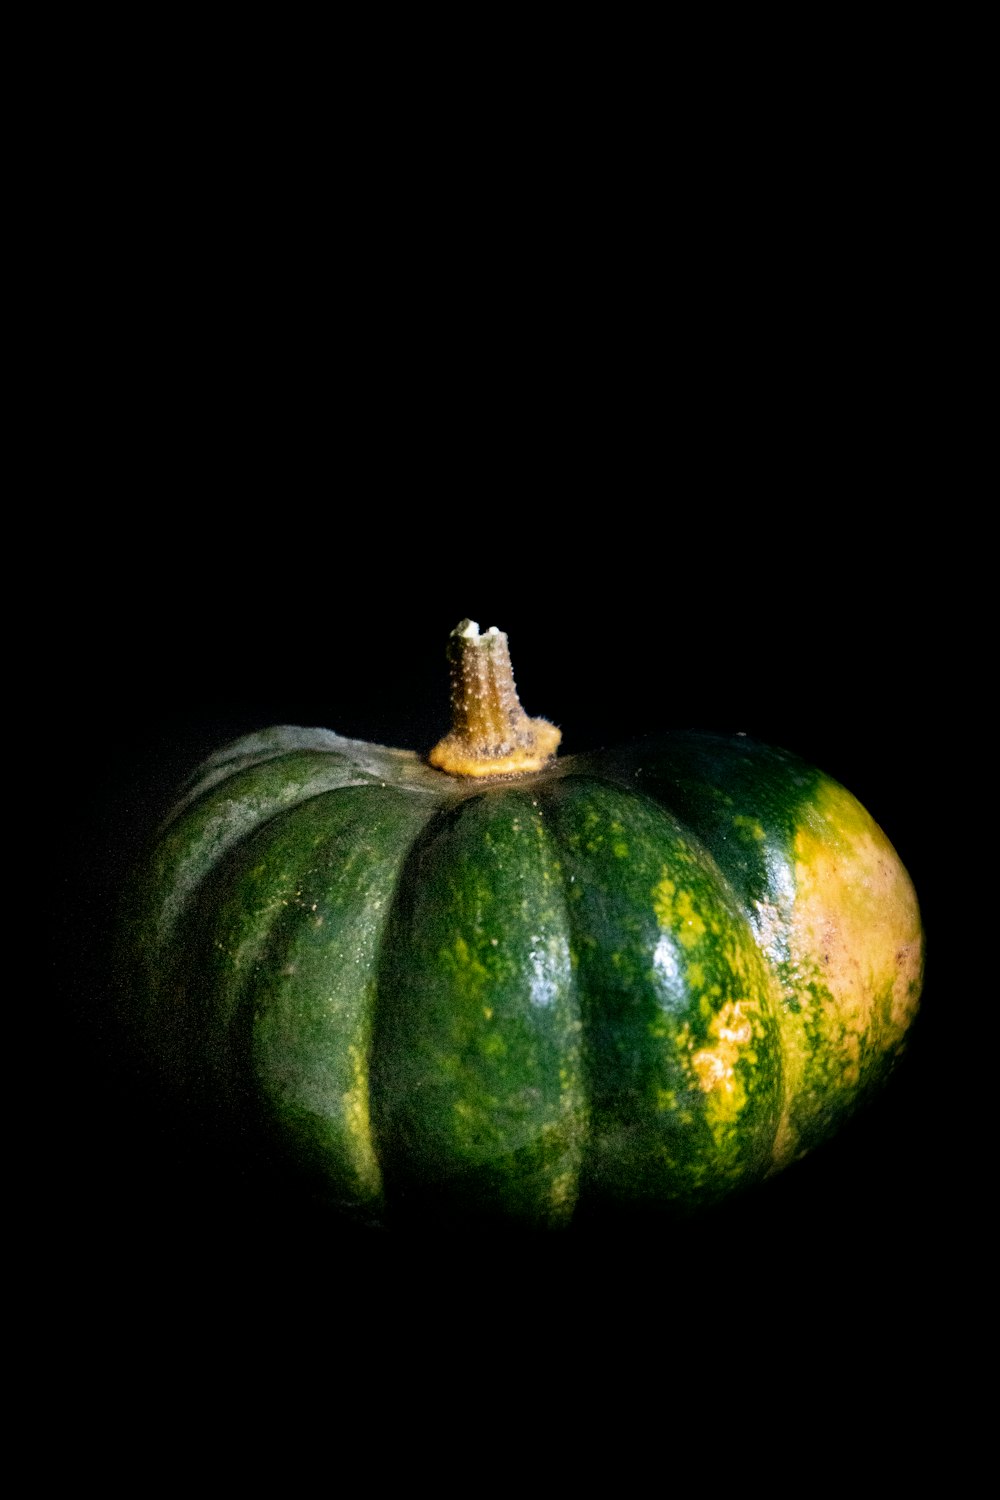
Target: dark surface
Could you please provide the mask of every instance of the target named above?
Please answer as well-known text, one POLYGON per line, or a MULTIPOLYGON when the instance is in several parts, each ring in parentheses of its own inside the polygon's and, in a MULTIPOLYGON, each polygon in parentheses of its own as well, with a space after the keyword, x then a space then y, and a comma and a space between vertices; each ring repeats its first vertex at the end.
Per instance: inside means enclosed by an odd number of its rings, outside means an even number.
MULTIPOLYGON (((978 434, 989 431, 982 346, 978 94, 961 66, 962 106, 949 115, 947 68, 901 67, 862 47, 869 101, 821 90, 814 114, 761 92, 715 119, 710 92, 667 99, 668 132, 583 133, 588 150, 554 155, 529 121, 528 152, 511 152, 506 111, 484 160, 477 135, 435 103, 435 137, 380 123, 377 88, 359 114, 382 150, 330 142, 328 91, 300 87, 286 127, 267 80, 176 30, 200 80, 192 113, 184 80, 149 90, 154 53, 125 68, 109 46, 114 89, 69 55, 86 103, 55 122, 55 171, 32 174, 46 216, 25 231, 42 264, 18 386, 33 420, 26 510, 38 536, 13 540, 14 660, 30 659, 21 712, 44 749, 27 819, 43 866, 28 901, 45 928, 37 1051, 44 1064, 41 1122, 29 1125, 27 1239, 43 1270, 31 1314, 59 1305, 74 1315, 57 1325, 91 1391, 112 1311, 131 1333, 117 1370, 149 1408, 144 1361, 179 1371, 166 1429, 145 1446, 157 1462, 188 1422, 185 1377, 205 1371, 218 1431, 220 1324, 313 1342, 316 1308, 374 1323, 376 1309, 453 1314, 451 1391, 498 1342, 519 1362, 518 1398, 533 1416, 559 1379, 583 1414, 585 1455, 600 1429, 610 1387, 628 1408, 622 1453, 678 1430, 672 1398, 698 1342, 706 1349, 713 1445, 746 1441, 748 1411, 810 1408, 840 1435, 848 1416, 922 1456, 939 1408, 910 1406, 931 1361, 949 1387, 968 1354, 942 1359, 930 1333, 979 1328, 975 1269, 994 1245, 983 1224, 995 1174, 968 1114, 993 1093, 983 915, 969 916, 992 804, 982 597, 975 564, 985 550, 978 434), (245 1175, 232 1178, 176 1133, 115 1048, 106 935, 114 899, 179 777, 221 742, 262 724, 302 721, 404 745, 424 746, 444 727, 444 636, 464 613, 508 630, 525 707, 562 723, 567 751, 679 725, 741 730, 794 749, 850 786, 894 839, 920 893, 930 943, 925 1003, 906 1065, 880 1103, 830 1147, 715 1219, 686 1228, 516 1251, 359 1244, 245 1175), (898 1386, 912 1413, 903 1428, 885 1419, 885 1360, 913 1349, 898 1386), (594 1363, 595 1335, 640 1343, 657 1361, 594 1363), (829 1407, 812 1399, 814 1370, 850 1365, 829 1407), (526 1317, 507 1324, 498 1288, 532 1283, 526 1317), (780 1294, 795 1306, 790 1338, 774 1339, 770 1314, 780 1294), (781 1376, 759 1392, 760 1329, 781 1376), (654 1423, 633 1419, 639 1383, 658 1402, 654 1423), (566 1359, 565 1329, 578 1328, 585 1359, 566 1359), (872 1400, 855 1400, 858 1373, 869 1375, 872 1400)), ((390 1362, 377 1340, 345 1339, 338 1325, 320 1357, 355 1378, 357 1348, 374 1348, 379 1380, 355 1382, 366 1412, 426 1386, 426 1335, 390 1362)), ((105 1400, 91 1429, 102 1458, 118 1450, 118 1408, 105 1400)), ((307 1366, 272 1362, 245 1410, 258 1420, 262 1394, 307 1366)), ((449 1396, 413 1459, 447 1451, 449 1396)), ((481 1432, 491 1383, 469 1381, 481 1432)), ((36 1345, 71 1398, 58 1347, 36 1345)))

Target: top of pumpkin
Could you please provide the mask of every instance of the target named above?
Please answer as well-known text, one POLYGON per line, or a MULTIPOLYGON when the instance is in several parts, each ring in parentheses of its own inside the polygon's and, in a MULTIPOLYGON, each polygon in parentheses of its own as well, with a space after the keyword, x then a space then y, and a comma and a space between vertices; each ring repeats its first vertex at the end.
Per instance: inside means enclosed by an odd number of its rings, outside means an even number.
POLYGON ((518 775, 538 771, 553 757, 561 739, 561 731, 547 720, 528 718, 520 703, 514 682, 506 634, 493 625, 482 635, 477 623, 466 618, 452 631, 448 644, 452 729, 429 753, 429 764, 452 775, 481 777, 518 775))

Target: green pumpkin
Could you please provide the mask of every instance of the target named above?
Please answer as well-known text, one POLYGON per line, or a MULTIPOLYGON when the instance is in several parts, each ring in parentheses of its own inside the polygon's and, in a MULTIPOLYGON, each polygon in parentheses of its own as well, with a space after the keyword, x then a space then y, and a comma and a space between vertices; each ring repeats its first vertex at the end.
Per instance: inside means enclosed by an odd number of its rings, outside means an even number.
POLYGON ((691 1211, 766 1177, 826 1138, 889 1072, 920 997, 923 946, 918 906, 909 878, 884 834, 847 790, 790 754, 738 737, 676 733, 626 749, 553 759, 558 730, 524 717, 512 688, 505 638, 462 622, 452 641, 455 730, 429 758, 343 738, 327 730, 278 727, 237 741, 204 764, 164 829, 133 917, 136 1011, 147 1045, 189 1106, 242 1129, 249 1120, 334 1203, 368 1223, 390 1223, 413 1215, 560 1226, 575 1216, 649 1207, 691 1211))

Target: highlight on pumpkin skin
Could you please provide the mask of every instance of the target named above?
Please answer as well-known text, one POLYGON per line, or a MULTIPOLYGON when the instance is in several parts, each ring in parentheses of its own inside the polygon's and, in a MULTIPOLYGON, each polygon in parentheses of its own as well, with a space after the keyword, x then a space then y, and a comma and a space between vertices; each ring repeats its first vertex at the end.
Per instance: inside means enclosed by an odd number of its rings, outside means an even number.
POLYGON ((759 907, 772 963, 796 1003, 783 1007, 785 1104, 775 1144, 775 1169, 782 1167, 828 1133, 825 1120, 886 1075, 901 1050, 918 1006, 923 974, 923 937, 917 898, 908 875, 886 835, 851 793, 828 778, 820 778, 811 800, 809 815, 797 828, 792 849, 794 896, 784 911, 759 907))
POLYGON ((476 777, 509 776, 538 771, 553 757, 561 739, 561 731, 546 719, 530 719, 521 707, 514 681, 506 635, 493 626, 481 635, 477 622, 464 619, 451 634, 448 644, 452 729, 429 753, 429 764, 451 775, 476 777))

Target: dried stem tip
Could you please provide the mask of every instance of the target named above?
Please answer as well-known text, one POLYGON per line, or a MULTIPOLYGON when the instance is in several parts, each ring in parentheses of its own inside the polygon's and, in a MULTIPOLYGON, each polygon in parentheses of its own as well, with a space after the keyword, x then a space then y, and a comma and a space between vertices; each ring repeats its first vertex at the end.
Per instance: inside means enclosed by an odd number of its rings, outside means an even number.
POLYGON ((451 679, 452 731, 429 752, 430 764, 453 775, 474 776, 513 775, 540 770, 554 754, 561 738, 561 731, 544 719, 529 719, 520 705, 513 678, 506 635, 493 626, 482 636, 477 623, 464 619, 450 635, 448 649, 451 679))

